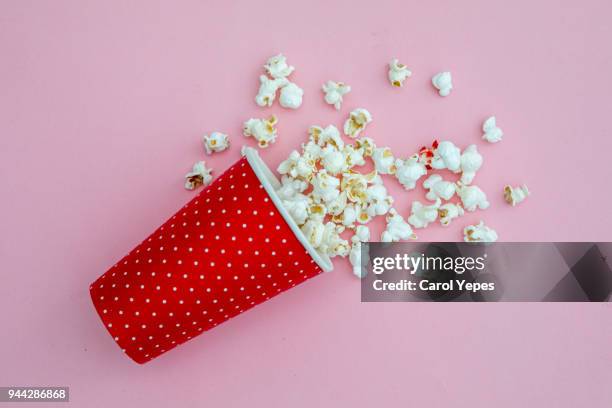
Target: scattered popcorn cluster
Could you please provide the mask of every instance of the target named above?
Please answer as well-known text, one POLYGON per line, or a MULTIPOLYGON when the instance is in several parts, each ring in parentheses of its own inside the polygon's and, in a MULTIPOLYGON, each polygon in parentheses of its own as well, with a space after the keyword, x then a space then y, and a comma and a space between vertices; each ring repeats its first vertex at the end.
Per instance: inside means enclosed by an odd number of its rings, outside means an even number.
POLYGON ((288 76, 296 69, 292 66, 288 65, 286 58, 281 53, 268 59, 264 67, 268 76, 264 75, 260 75, 260 87, 255 99, 256 103, 260 106, 265 107, 271 107, 276 97, 277 92, 280 88, 280 93, 279 102, 282 107, 292 109, 296 109, 300 107, 302 103, 303 91, 299 86, 289 81, 288 76))
MULTIPOLYGON (((360 276, 361 244, 372 239, 368 224, 377 216, 385 217, 386 226, 379 239, 383 242, 417 239, 416 231, 437 222, 445 227, 466 213, 487 209, 490 205, 485 192, 476 185, 472 184, 483 163, 483 157, 473 143, 462 150, 451 141, 434 141, 430 147, 422 147, 418 152, 406 157, 396 156, 389 147, 378 147, 371 138, 364 136, 368 124, 372 122, 372 115, 365 108, 357 108, 350 112, 342 129, 343 134, 352 139, 352 143, 345 143, 340 131, 334 125, 309 127, 307 141, 277 167, 282 179, 277 193, 288 212, 317 251, 330 257, 348 257, 355 274, 360 276), (388 193, 381 175, 393 177, 407 190, 415 189, 420 183, 426 191, 426 202, 414 201, 406 219, 394 207, 394 199, 388 193), (457 181, 445 179, 435 171, 445 170, 456 175, 457 181), (373 164, 374 170, 360 173, 359 169, 368 160, 373 164)), ((264 66, 267 75, 260 75, 260 88, 255 100, 260 107, 272 106, 280 89, 279 103, 282 107, 297 109, 302 103, 303 90, 287 79, 294 70, 280 54, 270 58, 264 66)), ((273 115, 265 119, 252 118, 244 122, 243 133, 245 137, 253 137, 260 148, 266 148, 277 139, 277 117, 273 115)), ((327 81, 322 87, 325 102, 338 110, 342 108, 343 98, 352 88, 343 82, 327 81)), ((463 229, 465 242, 495 242, 498 238, 496 231, 481 222, 463 229)), ((186 176, 185 188, 192 189, 212 181, 211 171, 204 162, 197 162, 186 176)), ((403 87, 405 80, 413 74, 405 65, 394 59, 389 64, 388 79, 393 87, 403 87)), ((229 137, 219 131, 204 136, 204 145, 207 155, 225 150, 229 147, 229 137)), ((525 185, 514 187, 507 185, 503 188, 504 200, 514 207, 528 197, 529 191, 525 185)), ((484 121, 482 139, 490 143, 502 141, 503 133, 493 116, 484 121)), ((441 96, 448 96, 453 88, 450 72, 440 72, 433 77, 431 82, 441 96)))

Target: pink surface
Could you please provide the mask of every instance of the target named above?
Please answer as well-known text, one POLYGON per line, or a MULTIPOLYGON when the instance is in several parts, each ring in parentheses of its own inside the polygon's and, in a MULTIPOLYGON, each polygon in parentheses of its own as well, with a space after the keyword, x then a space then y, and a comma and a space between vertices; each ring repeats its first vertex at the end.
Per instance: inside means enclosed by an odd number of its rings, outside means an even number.
MULTIPOLYGON (((280 140, 261 155, 273 167, 304 139, 309 124, 341 124, 350 108, 367 107, 375 118, 367 134, 399 153, 408 154, 434 138, 449 138, 460 144, 478 143, 486 162, 476 181, 491 197, 492 209, 470 215, 449 229, 435 227, 420 234, 423 239, 458 240, 462 225, 482 218, 496 228, 502 240, 610 240, 610 218, 600 207, 610 201, 609 123, 612 58, 609 2, 516 1, 493 4, 489 1, 385 2, 370 3, 311 1, 297 5, 290 2, 106 2, 14 0, 0 4, 0 170, 1 184, 0 385, 68 385, 74 406, 107 406, 120 401, 127 406, 297 406, 329 405, 370 406, 382 402, 434 406, 609 406, 612 327, 609 304, 360 304, 359 285, 344 262, 336 262, 336 271, 318 278, 235 319, 145 366, 138 366, 121 354, 102 326, 88 298, 88 285, 193 195, 182 188, 182 176, 202 154, 201 133, 219 129, 232 135, 233 150, 205 160, 219 172, 239 157, 243 119, 278 113, 280 140), (297 111, 258 108, 253 102, 263 61, 281 50, 298 69, 292 79, 306 90, 304 105, 297 111), (340 113, 323 103, 320 85, 329 78, 346 82, 354 86, 340 113), (392 89, 386 82, 386 63, 396 55, 415 72, 403 90, 392 89), (502 204, 502 184, 526 182, 534 195, 515 210, 502 204), (507 136, 498 146, 479 143, 481 120, 494 113, 507 136), (436 96, 428 80, 439 70, 452 70, 456 89, 447 99, 436 96)), ((404 193, 389 179, 403 215, 419 192, 404 193)))

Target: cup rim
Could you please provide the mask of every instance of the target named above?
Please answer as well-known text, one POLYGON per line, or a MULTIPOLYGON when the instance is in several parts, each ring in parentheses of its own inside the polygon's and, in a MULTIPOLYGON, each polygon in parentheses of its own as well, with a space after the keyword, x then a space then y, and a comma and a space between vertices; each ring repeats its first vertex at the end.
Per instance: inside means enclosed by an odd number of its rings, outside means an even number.
POLYGON ((323 271, 328 272, 333 270, 333 265, 329 256, 318 251, 311 245, 299 227, 286 209, 275 190, 282 185, 262 159, 254 148, 250 147, 245 147, 244 151, 247 161, 257 177, 283 218, 287 223, 299 241, 304 247, 312 258, 323 271))

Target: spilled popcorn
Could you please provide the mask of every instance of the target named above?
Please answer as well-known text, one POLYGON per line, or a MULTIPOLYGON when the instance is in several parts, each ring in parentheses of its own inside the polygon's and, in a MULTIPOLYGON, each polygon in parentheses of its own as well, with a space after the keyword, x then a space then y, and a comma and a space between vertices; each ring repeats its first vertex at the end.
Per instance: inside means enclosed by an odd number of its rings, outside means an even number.
MULTIPOLYGON (((483 158, 476 145, 472 144, 462 149, 449 140, 434 141, 430 147, 423 147, 415 153, 394 154, 390 148, 377 146, 374 140, 364 135, 367 127, 372 121, 372 115, 364 107, 352 110, 340 130, 334 125, 323 126, 313 125, 308 130, 308 139, 281 162, 277 169, 281 176, 280 184, 276 191, 284 207, 299 227, 310 244, 319 252, 330 257, 348 257, 356 276, 363 277, 361 265, 369 260, 362 259, 361 244, 371 241, 394 242, 418 239, 414 231, 439 223, 443 228, 457 222, 467 212, 487 209, 490 205, 485 192, 473 183, 483 164, 483 158), (400 184, 407 191, 423 186, 426 202, 414 200, 409 209, 401 210, 386 188, 382 175, 400 184), (385 226, 379 238, 373 237, 367 224, 378 217, 384 218, 385 226), (359 171, 368 161, 372 167, 371 171, 359 171), (445 170, 450 174, 442 176, 436 172, 445 170)), ((277 100, 283 108, 296 109, 302 105, 304 91, 288 79, 295 69, 281 53, 268 59, 264 66, 265 74, 259 77, 260 84, 255 100, 258 106, 269 107, 277 100)), ((265 148, 276 141, 278 118, 273 115, 267 118, 252 118, 244 122, 243 133, 245 137, 253 137, 260 148, 265 148)), ((325 102, 340 111, 343 99, 352 89, 348 84, 329 80, 322 85, 325 102)), ((498 238, 496 231, 481 222, 463 228, 464 242, 495 242, 498 238)), ((192 171, 185 176, 185 187, 190 190, 207 185, 212 181, 211 170, 201 161, 194 164, 192 171)), ((389 64, 388 79, 392 86, 401 88, 412 73, 407 66, 394 59, 389 64)), ((229 137, 219 131, 203 137, 205 151, 208 155, 229 149, 229 137)), ((482 125, 482 140, 495 144, 503 139, 503 131, 497 126, 495 116, 490 116, 482 125)), ((504 200, 514 207, 530 195, 526 185, 517 186, 505 185, 504 200)), ((440 72, 432 77, 431 82, 441 96, 448 96, 453 88, 451 72, 440 72)))
POLYGON ((497 241, 498 237, 496 231, 485 225, 483 221, 480 221, 480 223, 475 225, 471 225, 464 228, 464 242, 493 242, 497 241))
POLYGON ((492 116, 484 121, 482 128, 483 132, 483 139, 490 143, 496 143, 502 140, 503 136, 503 132, 501 128, 497 127, 496 120, 495 116, 492 116))
POLYGON ((438 90, 439 95, 444 97, 449 95, 453 87, 451 73, 449 72, 441 72, 437 74, 432 78, 432 83, 434 87, 438 90))
POLYGON ((243 133, 245 137, 253 137, 258 142, 258 146, 265 149, 270 144, 275 142, 277 135, 276 125, 278 121, 276 116, 272 115, 267 119, 262 119, 252 118, 246 121, 243 126, 243 133))
POLYGON ((372 116, 367 110, 362 108, 358 108, 351 112, 349 118, 345 121, 344 128, 344 134, 352 138, 357 138, 370 122, 372 122, 372 116))
POLYGON ((514 206, 525 200, 530 194, 530 193, 526 185, 515 187, 508 185, 504 186, 504 198, 507 203, 514 206))
POLYGON ((342 104, 344 95, 348 94, 351 90, 350 86, 341 82, 335 82, 330 80, 323 84, 322 89, 325 94, 324 99, 327 104, 333 105, 336 110, 341 109, 342 104))
POLYGON ((207 154, 210 155, 215 152, 221 152, 229 148, 229 136, 220 132, 213 132, 209 135, 203 135, 203 141, 204 147, 207 154))
POLYGON ((280 95, 279 102, 282 107, 292 109, 298 109, 301 105, 304 91, 297 85, 289 80, 288 76, 296 69, 289 65, 284 55, 280 54, 269 58, 264 66, 264 69, 268 76, 264 75, 260 75, 260 84, 258 92, 255 98, 257 105, 264 107, 269 107, 273 105, 278 91, 280 88, 280 95))
POLYGON ((189 190, 193 190, 200 186, 205 186, 209 184, 212 180, 212 170, 207 167, 204 161, 199 161, 194 164, 191 172, 187 173, 185 176, 185 188, 189 190))
POLYGON ((399 63, 398 59, 393 59, 389 64, 388 79, 392 86, 397 87, 403 87, 405 80, 412 75, 412 72, 408 69, 406 65, 399 63))

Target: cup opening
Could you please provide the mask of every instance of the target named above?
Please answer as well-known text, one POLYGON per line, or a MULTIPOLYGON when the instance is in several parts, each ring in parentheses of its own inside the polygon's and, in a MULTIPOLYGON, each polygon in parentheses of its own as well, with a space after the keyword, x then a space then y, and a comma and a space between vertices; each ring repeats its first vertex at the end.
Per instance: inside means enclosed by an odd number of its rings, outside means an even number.
POLYGON ((329 256, 318 251, 310 244, 283 204, 279 196, 277 195, 276 190, 282 185, 277 178, 263 161, 256 150, 250 147, 245 147, 245 155, 249 164, 284 219, 300 242, 321 269, 326 272, 333 270, 333 265, 329 256))

